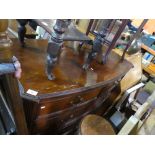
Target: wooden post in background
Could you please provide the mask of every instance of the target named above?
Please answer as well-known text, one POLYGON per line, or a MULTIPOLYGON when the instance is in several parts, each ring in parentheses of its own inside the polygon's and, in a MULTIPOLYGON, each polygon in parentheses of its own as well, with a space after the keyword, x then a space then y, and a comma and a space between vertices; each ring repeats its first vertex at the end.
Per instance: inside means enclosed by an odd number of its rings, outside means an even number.
MULTIPOLYGON (((0 76, 0 83, 2 88, 3 94, 10 110, 11 111, 15 122, 17 134, 21 134, 23 135, 28 134, 28 133, 25 116, 23 108, 22 100, 20 96, 18 85, 18 82, 14 75, 15 74, 9 73, 8 74, 4 74, 0 76)), ((8 24, 8 20, 0 20, 0 63, 11 63, 13 55, 10 49, 10 47, 12 44, 11 40, 7 38, 7 33, 5 32, 7 29, 8 24), (3 39, 3 42, 1 42, 1 39, 3 39)))

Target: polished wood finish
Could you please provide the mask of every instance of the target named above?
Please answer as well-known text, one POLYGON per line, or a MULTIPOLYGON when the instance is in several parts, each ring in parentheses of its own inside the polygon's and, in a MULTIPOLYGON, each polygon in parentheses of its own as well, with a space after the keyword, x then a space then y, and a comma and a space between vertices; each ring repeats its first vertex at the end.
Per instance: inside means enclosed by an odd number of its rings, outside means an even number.
POLYGON ((84 62, 85 55, 89 51, 85 50, 76 55, 73 49, 68 46, 67 42, 65 43, 60 55, 58 62, 54 70, 54 74, 58 77, 52 81, 48 80, 45 74, 45 64, 46 50, 48 42, 45 40, 26 40, 26 47, 24 48, 20 47, 18 40, 14 39, 14 45, 12 48, 14 55, 18 58, 22 65, 22 77, 20 81, 25 91, 21 94, 23 99, 26 118, 28 127, 31 134, 64 134, 76 129, 82 118, 88 114, 93 113, 97 114, 102 115, 101 109, 104 109, 105 112, 108 107, 104 103, 110 95, 112 90, 119 84, 119 82, 132 66, 130 63, 125 60, 122 62, 120 62, 120 56, 111 51, 107 64, 103 65, 100 64, 94 60, 91 65, 89 71, 85 71, 81 68, 84 62), (29 88, 38 92, 39 93, 35 96, 26 93, 29 88))
MULTIPOLYGON (((13 115, 16 127, 17 133, 18 134, 28 134, 28 130, 27 129, 25 115, 24 113, 22 100, 19 94, 18 82, 14 75, 15 74, 9 73, 11 74, 4 74, 0 76, 0 85, 2 89, 3 94, 7 103, 9 108, 13 115)), ((10 41, 7 36, 5 37, 8 39, 1 39, 0 37, 0 63, 11 63, 12 61, 13 54, 11 50, 11 46, 10 41)), ((0 32, 6 31, 8 25, 8 21, 6 20, 0 20, 0 32)))
MULTIPOLYGON (((122 96, 125 92, 128 89, 132 87, 137 84, 137 83, 141 81, 142 75, 142 54, 139 52, 136 53, 132 55, 128 55, 126 52, 125 57, 125 59, 129 61, 129 62, 133 64, 133 66, 126 74, 122 79, 117 87, 112 91, 110 96, 106 102, 105 103, 108 108, 108 104, 109 106, 109 108, 105 111, 104 109, 105 114, 103 115, 107 116, 105 115, 112 113, 110 112, 109 112, 117 103, 122 96)), ((114 52, 121 56, 123 52, 123 50, 118 49, 114 49, 114 52)))
MULTIPOLYGON (((121 93, 123 93, 128 89, 132 87, 138 83, 138 81, 139 83, 142 77, 142 54, 140 50, 139 52, 138 52, 134 54, 130 55, 126 53, 125 58, 127 60, 131 63, 133 64, 133 68, 131 69, 130 70, 123 78, 120 83, 121 87, 121 93)), ((114 50, 117 54, 122 55, 123 51, 119 49, 116 49, 114 50)))
POLYGON ((81 122, 80 127, 80 134, 83 135, 115 135, 115 132, 112 126, 107 120, 100 116, 96 115, 87 115, 86 118, 85 116, 81 122))
POLYGON ((8 24, 8 20, 6 19, 1 19, 0 22, 0 32, 5 32, 7 30, 8 24))
POLYGON ((22 49, 19 45, 18 40, 14 39, 14 44, 12 48, 13 54, 21 61, 22 67, 22 75, 21 82, 25 90, 31 89, 37 91, 39 96, 44 98, 48 94, 52 94, 52 96, 59 96, 63 95, 62 91, 67 90, 64 94, 70 93, 69 89, 73 93, 81 92, 81 86, 85 90, 91 89, 95 87, 109 83, 113 80, 117 80, 117 79, 125 74, 132 66, 129 62, 126 61, 120 62, 120 56, 112 52, 111 56, 110 56, 106 65, 102 65, 98 63, 94 60, 91 65, 90 69, 88 71, 84 71, 82 68, 84 61, 84 56, 85 56, 84 52, 80 52, 80 55, 75 55, 73 50, 71 48, 65 47, 63 49, 60 56, 59 61, 54 70, 55 75, 58 78, 50 82, 47 78, 45 74, 45 60, 47 44, 47 40, 27 40, 27 47, 22 49))
POLYGON ((11 111, 12 111, 16 126, 17 132, 17 134, 23 135, 28 134, 27 126, 26 123, 25 114, 24 112, 22 100, 19 94, 18 82, 16 78, 15 79, 14 75, 3 75, 1 78, 1 84, 4 90, 5 95, 7 103, 8 103, 8 107, 9 106, 11 111))

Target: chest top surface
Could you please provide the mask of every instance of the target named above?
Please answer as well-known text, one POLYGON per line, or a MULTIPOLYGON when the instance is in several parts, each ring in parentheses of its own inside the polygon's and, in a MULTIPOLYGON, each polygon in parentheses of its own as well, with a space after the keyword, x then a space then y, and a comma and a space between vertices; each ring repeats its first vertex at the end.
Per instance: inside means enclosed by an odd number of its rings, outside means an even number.
POLYGON ((17 39, 13 39, 13 45, 11 49, 14 55, 18 58, 21 63, 22 67, 22 77, 20 81, 24 88, 25 92, 29 89, 35 90, 40 93, 37 94, 45 94, 52 93, 80 88, 85 89, 109 82, 112 80, 117 79, 121 76, 126 74, 132 66, 132 64, 125 60, 122 63, 120 60, 120 56, 114 52, 111 53, 106 64, 103 65, 94 60, 90 66, 90 70, 84 71, 82 68, 86 54, 83 50, 78 56, 73 49, 66 46, 62 49, 58 62, 55 67, 53 71, 56 77, 56 79, 52 81, 48 81, 45 71, 46 50, 48 44, 46 40, 26 40, 27 47, 23 48, 21 47, 17 39))

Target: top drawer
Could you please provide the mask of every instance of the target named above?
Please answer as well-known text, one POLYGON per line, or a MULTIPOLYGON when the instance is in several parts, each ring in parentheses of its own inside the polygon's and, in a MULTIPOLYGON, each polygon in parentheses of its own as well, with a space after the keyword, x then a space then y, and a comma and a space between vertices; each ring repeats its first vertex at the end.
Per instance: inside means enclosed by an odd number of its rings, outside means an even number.
POLYGON ((97 97, 101 90, 101 88, 98 88, 94 90, 85 91, 87 92, 80 93, 73 95, 68 95, 65 97, 61 97, 54 99, 50 98, 45 100, 42 100, 39 105, 38 111, 38 115, 40 115, 51 114, 49 113, 60 111, 65 109, 76 105, 77 104, 78 104, 91 100, 96 97, 97 97))

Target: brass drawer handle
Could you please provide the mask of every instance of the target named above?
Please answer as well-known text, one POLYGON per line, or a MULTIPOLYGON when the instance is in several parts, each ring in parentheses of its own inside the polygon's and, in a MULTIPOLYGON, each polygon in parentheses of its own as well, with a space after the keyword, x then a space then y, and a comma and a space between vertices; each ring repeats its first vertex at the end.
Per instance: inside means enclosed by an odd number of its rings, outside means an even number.
POLYGON ((78 96, 76 97, 69 103, 73 104, 77 104, 84 101, 84 98, 80 97, 82 96, 78 96))

